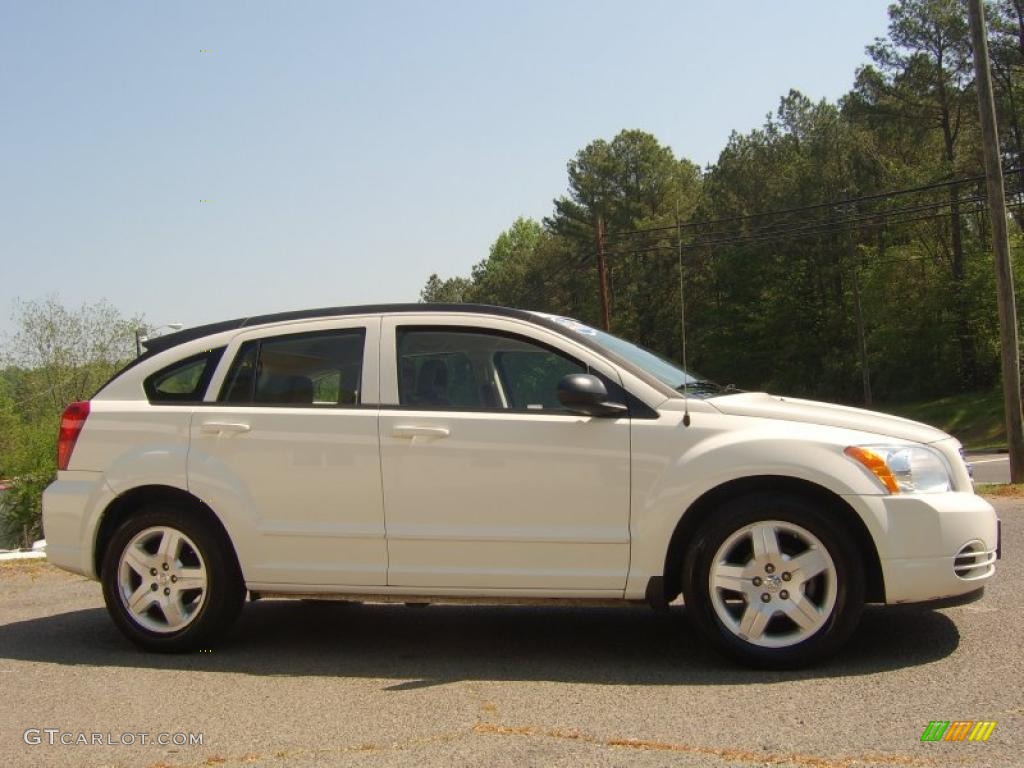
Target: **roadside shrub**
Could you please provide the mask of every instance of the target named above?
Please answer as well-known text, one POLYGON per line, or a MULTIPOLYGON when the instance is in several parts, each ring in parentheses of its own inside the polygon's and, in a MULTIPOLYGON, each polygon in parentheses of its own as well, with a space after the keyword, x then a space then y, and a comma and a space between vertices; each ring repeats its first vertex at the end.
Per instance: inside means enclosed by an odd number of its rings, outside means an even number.
POLYGON ((43 537, 41 514, 41 497, 43 492, 53 479, 55 473, 44 471, 35 473, 24 474, 10 482, 10 487, 4 495, 0 522, 2 526, 4 542, 15 547, 30 548, 33 542, 43 537))
POLYGON ((7 419, 3 425, 3 448, 0 452, 0 475, 6 478, 9 488, 4 494, 0 511, 0 535, 5 546, 30 547, 34 541, 42 537, 41 506, 42 493, 56 474, 56 446, 57 428, 56 419, 49 417, 30 424, 16 419, 7 419))

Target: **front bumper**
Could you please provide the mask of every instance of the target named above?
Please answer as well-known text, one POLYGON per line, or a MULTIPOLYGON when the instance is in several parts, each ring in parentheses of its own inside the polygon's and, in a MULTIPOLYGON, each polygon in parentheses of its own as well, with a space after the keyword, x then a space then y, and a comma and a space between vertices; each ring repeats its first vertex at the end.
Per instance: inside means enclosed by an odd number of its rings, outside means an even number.
POLYGON ((890 604, 923 602, 966 595, 982 588, 994 574, 999 544, 999 522, 993 507, 973 493, 950 492, 939 494, 874 496, 856 496, 877 545, 884 583, 886 602, 890 604))

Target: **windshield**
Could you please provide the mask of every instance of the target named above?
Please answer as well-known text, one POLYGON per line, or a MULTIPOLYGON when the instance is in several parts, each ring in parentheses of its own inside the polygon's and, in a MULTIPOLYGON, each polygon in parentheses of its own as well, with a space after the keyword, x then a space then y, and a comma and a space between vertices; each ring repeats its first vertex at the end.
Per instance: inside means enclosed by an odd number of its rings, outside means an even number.
POLYGON ((537 313, 573 331, 590 337, 599 345, 635 365, 669 386, 681 392, 685 389, 688 394, 704 397, 722 393, 724 388, 691 372, 687 372, 674 363, 645 348, 601 330, 591 327, 572 319, 543 313, 537 313))

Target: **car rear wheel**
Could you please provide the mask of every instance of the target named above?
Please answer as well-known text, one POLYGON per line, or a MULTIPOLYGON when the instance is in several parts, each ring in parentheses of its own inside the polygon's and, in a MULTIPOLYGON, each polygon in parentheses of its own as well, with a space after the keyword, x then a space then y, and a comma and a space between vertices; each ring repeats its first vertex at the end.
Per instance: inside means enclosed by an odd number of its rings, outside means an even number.
POLYGON ((126 520, 114 534, 104 556, 101 578, 107 608, 118 628, 132 641, 150 651, 183 652, 211 646, 222 636, 236 619, 244 601, 245 589, 232 553, 227 552, 221 533, 206 519, 190 510, 181 510, 166 504, 153 504, 126 520))
POLYGON ((794 667, 808 664, 837 650, 848 638, 859 620, 864 601, 864 577, 859 554, 838 522, 836 510, 795 495, 779 493, 759 493, 733 500, 714 513, 691 541, 685 556, 683 592, 688 615, 723 653, 743 663, 761 667, 794 667))

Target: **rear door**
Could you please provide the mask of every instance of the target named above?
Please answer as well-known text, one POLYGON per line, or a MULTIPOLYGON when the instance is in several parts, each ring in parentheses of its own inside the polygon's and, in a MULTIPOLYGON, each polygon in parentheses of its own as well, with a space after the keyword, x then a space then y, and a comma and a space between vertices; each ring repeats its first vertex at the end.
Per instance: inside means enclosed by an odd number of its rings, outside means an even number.
POLYGON ((556 386, 565 373, 595 371, 614 389, 619 386, 616 371, 580 347, 571 349, 554 334, 524 323, 477 315, 462 319, 435 314, 385 317, 382 325, 380 442, 389 552, 389 586, 617 594, 624 588, 629 562, 629 418, 591 418, 567 412, 558 403, 556 386))
POLYGON ((377 362, 379 318, 303 323, 299 332, 294 326, 243 333, 230 344, 204 404, 193 412, 188 468, 190 489, 234 522, 233 536, 246 564, 246 578, 252 583, 301 585, 385 585, 387 562, 377 432, 377 362))

